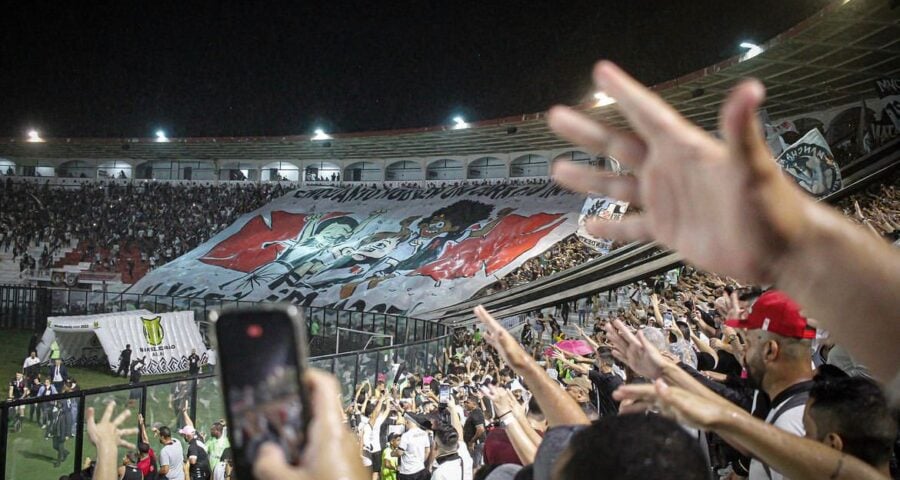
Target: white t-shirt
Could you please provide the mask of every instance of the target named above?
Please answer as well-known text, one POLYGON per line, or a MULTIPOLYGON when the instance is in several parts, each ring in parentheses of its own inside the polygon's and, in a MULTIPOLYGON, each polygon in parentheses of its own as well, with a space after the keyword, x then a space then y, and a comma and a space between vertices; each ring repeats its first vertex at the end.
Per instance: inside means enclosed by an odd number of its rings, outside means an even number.
POLYGON ((27 369, 32 366, 41 363, 41 362, 40 358, 36 357, 33 358, 29 356, 24 360, 23 369, 27 369))
MULTIPOLYGON (((802 420, 805 409, 805 404, 801 404, 783 412, 774 424, 778 428, 801 437, 805 436, 805 430, 802 420)), ((756 459, 751 460, 749 472, 749 480, 785 480, 783 475, 770 467, 768 475, 764 464, 756 459)), ((771 423, 771 420, 782 405, 791 399, 788 399, 771 409, 766 419, 766 423, 771 423)))
POLYGON ((435 463, 435 467, 430 478, 433 480, 473 480, 473 461, 466 445, 461 439, 458 444, 458 453, 459 459, 450 460, 440 464, 435 463))
POLYGON ((459 443, 458 453, 461 458, 463 462, 463 480, 473 480, 473 460, 464 441, 460 438, 459 443))
POLYGON ((169 480, 184 480, 184 474, 183 468, 184 460, 184 454, 181 446, 177 439, 172 439, 172 443, 163 447, 160 452, 159 457, 159 464, 160 468, 166 465, 170 466, 165 478, 169 480))
POLYGON ((405 475, 413 474, 425 470, 426 450, 430 448, 430 442, 428 434, 423 430, 418 428, 414 428, 405 432, 401 437, 399 447, 403 452, 400 458, 400 462, 398 472, 405 475))

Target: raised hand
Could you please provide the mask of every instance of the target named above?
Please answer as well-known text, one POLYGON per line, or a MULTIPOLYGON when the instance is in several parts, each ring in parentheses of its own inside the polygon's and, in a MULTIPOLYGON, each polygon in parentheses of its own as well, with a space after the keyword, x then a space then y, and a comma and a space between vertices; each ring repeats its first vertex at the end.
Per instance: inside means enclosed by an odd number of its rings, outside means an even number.
POLYGON ((761 134, 756 110, 764 100, 764 87, 758 81, 748 80, 735 87, 720 111, 720 129, 725 140, 720 140, 689 122, 658 96, 610 62, 602 61, 595 67, 593 75, 597 87, 613 98, 634 131, 629 133, 598 122, 567 107, 555 107, 549 111, 549 125, 559 135, 594 152, 611 156, 633 171, 634 175, 612 175, 566 161, 557 161, 552 168, 555 180, 570 189, 587 193, 601 193, 640 205, 645 213, 616 222, 589 221, 586 228, 595 236, 623 240, 655 240, 680 253, 701 268, 759 283, 773 280, 782 255, 794 248, 804 234, 808 220, 806 209, 815 203, 781 173, 761 134))
POLYGON ((729 415, 732 410, 737 408, 726 400, 716 401, 714 396, 700 396, 678 387, 670 387, 662 379, 658 379, 652 384, 635 384, 622 386, 613 393, 614 398, 622 402, 621 409, 623 413, 636 413, 648 410, 657 411, 683 424, 696 428, 707 430, 713 427, 719 421, 729 415))
POLYGON ((627 327, 619 320, 615 320, 610 324, 603 326, 607 333, 607 337, 612 347, 612 353, 619 360, 625 363, 641 376, 651 379, 659 378, 662 374, 663 367, 667 361, 657 349, 647 341, 642 332, 638 332, 637 336, 631 333, 627 327))
POLYGON ((132 414, 128 409, 123 411, 113 420, 112 415, 115 409, 115 402, 111 401, 107 405, 99 423, 95 421, 95 409, 91 407, 87 408, 85 422, 88 435, 90 440, 97 447, 97 465, 94 477, 100 480, 113 479, 117 478, 117 448, 122 447, 134 450, 136 446, 122 438, 131 435, 138 434, 138 428, 119 429, 120 425, 132 414))
POLYGON ((479 305, 474 310, 475 315, 481 321, 485 328, 484 339, 490 345, 497 351, 502 359, 514 369, 524 367, 531 359, 522 347, 504 327, 491 316, 483 306, 479 305))

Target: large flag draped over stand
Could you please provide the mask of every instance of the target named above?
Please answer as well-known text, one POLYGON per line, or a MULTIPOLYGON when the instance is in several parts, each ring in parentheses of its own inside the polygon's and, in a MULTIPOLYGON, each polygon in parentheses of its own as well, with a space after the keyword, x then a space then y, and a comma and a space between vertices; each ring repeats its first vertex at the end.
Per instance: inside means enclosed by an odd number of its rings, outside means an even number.
POLYGON ((388 189, 359 186, 296 190, 245 216, 206 243, 148 275, 132 287, 131 292, 194 297, 278 301, 371 311, 415 313, 459 303, 576 231, 583 198, 550 183, 517 185, 468 185, 428 189, 388 189))

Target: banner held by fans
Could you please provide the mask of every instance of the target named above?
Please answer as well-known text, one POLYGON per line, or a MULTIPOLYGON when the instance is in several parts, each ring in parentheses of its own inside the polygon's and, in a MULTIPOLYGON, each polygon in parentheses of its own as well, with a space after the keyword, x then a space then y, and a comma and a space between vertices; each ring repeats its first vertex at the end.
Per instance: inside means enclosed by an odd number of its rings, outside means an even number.
POLYGON ((777 160, 782 169, 790 175, 800 187, 816 197, 822 197, 840 190, 842 183, 840 170, 824 137, 818 129, 812 129, 796 142, 784 150, 777 160))
POLYGON ((243 217, 209 241, 159 269, 154 270, 132 287, 131 292, 203 298, 242 299, 252 301, 286 301, 300 304, 372 311, 414 313, 463 301, 575 231, 582 198, 552 183, 540 184, 466 185, 424 189, 397 188, 387 189, 359 185, 339 188, 328 187, 296 190, 243 217))

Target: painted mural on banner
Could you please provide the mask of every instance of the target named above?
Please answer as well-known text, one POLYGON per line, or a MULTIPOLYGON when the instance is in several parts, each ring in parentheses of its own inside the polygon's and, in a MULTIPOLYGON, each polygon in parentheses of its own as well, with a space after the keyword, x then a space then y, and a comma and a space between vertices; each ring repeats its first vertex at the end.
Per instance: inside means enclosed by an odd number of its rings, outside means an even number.
POLYGON ((628 207, 628 202, 619 201, 608 197, 588 197, 584 202, 578 218, 578 228, 576 233, 580 241, 604 255, 609 252, 613 242, 610 240, 598 238, 587 232, 586 227, 586 221, 593 216, 604 220, 617 221, 623 217, 628 207))
POLYGON ((777 160, 782 169, 792 177, 799 186, 814 196, 821 197, 838 191, 842 186, 841 173, 827 142, 819 130, 814 128, 808 132, 795 143, 786 148, 780 155, 777 160))
POLYGON ((434 309, 462 301, 576 231, 582 197, 549 183, 518 185, 467 185, 429 189, 385 189, 358 185, 340 188, 328 187, 296 190, 243 217, 206 243, 143 277, 129 292, 205 298, 242 299, 252 301, 286 301, 300 304, 372 311, 412 313, 434 309))

